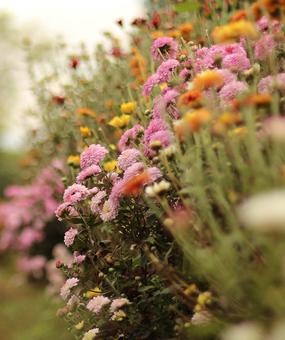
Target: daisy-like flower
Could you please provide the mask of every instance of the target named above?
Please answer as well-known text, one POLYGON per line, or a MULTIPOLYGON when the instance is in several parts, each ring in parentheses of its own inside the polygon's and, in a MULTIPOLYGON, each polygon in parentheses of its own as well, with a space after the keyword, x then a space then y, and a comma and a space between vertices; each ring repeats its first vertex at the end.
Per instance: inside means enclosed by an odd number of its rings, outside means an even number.
POLYGON ((71 289, 77 286, 79 282, 79 279, 74 277, 73 278, 67 279, 65 283, 61 288, 60 293, 61 297, 65 300, 68 298, 71 292, 71 289))
POLYGON ((87 309, 96 314, 99 314, 103 307, 111 302, 109 298, 102 295, 101 295, 93 298, 89 301, 86 307, 87 307, 87 309))
POLYGON ((87 188, 83 185, 79 184, 73 184, 66 189, 63 196, 64 202, 67 203, 74 204, 87 198, 87 197, 89 193, 87 188))
POLYGON ((99 144, 91 144, 87 149, 83 151, 80 157, 80 165, 81 169, 85 169, 91 166, 92 165, 96 165, 101 161, 103 160, 108 151, 106 148, 99 144))
POLYGON ((160 37, 153 42, 151 49, 151 53, 154 60, 159 61, 163 61, 163 60, 172 58, 175 59, 177 55, 178 51, 178 45, 176 41, 173 38, 169 37, 160 37))
POLYGON ((64 238, 64 242, 67 247, 70 247, 74 242, 75 238, 78 233, 78 230, 73 228, 70 228, 69 230, 65 232, 64 238))

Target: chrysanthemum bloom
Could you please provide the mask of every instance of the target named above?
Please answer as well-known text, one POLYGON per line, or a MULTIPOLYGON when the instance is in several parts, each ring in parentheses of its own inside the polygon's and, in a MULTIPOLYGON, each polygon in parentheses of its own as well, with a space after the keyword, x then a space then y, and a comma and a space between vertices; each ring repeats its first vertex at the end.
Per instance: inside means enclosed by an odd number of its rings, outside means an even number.
POLYGON ((237 75, 236 73, 232 73, 230 70, 226 69, 220 69, 216 71, 223 77, 224 84, 230 83, 231 82, 237 80, 237 75))
POLYGON ((194 78, 193 82, 193 86, 195 90, 202 91, 207 90, 211 88, 218 88, 222 86, 224 82, 223 78, 220 73, 215 70, 208 70, 199 74, 194 78))
POLYGON ((104 170, 107 172, 119 171, 118 170, 118 161, 116 160, 111 160, 109 161, 104 163, 103 166, 104 170))
POLYGON ((70 247, 74 242, 75 238, 78 233, 78 230, 74 228, 71 228, 65 232, 64 238, 64 242, 67 247, 70 247))
POLYGON ((80 128, 80 132, 81 136, 85 138, 93 136, 92 135, 92 133, 89 127, 85 126, 81 126, 80 128))
POLYGON ((187 123, 190 128, 192 132, 198 131, 202 125, 207 123, 211 120, 212 116, 211 112, 204 108, 200 108, 202 109, 196 109, 198 110, 188 112, 184 115, 183 120, 187 123))
POLYGON ((231 16, 229 21, 232 22, 234 22, 247 19, 248 15, 246 11, 244 10, 241 10, 237 11, 231 16))
POLYGON ((131 59, 129 64, 131 71, 132 75, 136 77, 137 81, 141 84, 143 83, 145 79, 146 69, 146 62, 143 56, 137 51, 136 51, 134 56, 131 59))
POLYGON ((101 168, 97 165, 92 165, 86 168, 85 168, 77 175, 76 180, 77 183, 82 183, 89 178, 98 174, 101 172, 101 168))
POLYGON ((125 170, 133 164, 136 163, 141 154, 140 151, 134 148, 130 148, 122 152, 120 156, 118 158, 118 163, 119 167, 123 170, 125 170))
POLYGON ((269 57, 272 53, 277 44, 276 43, 274 40, 273 36, 271 34, 267 34, 263 36, 256 42, 254 49, 254 52, 256 59, 260 60, 264 60, 269 57))
POLYGON ((284 143, 285 141, 285 117, 283 116, 277 116, 266 119, 263 123, 261 135, 264 136, 269 137, 273 140, 277 142, 281 142, 284 143))
POLYGON ((189 69, 185 68, 184 69, 183 68, 179 74, 179 77, 184 81, 186 82, 187 81, 191 78, 191 71, 189 69))
POLYGON ((158 74, 154 73, 156 74, 151 75, 147 80, 143 86, 143 95, 145 96, 149 96, 152 91, 154 87, 160 83, 160 79, 158 75, 158 74))
POLYGON ((234 53, 225 56, 222 61, 222 66, 224 69, 228 69, 234 72, 237 72, 249 69, 251 65, 250 66, 250 61, 247 56, 242 53, 234 53))
POLYGON ((162 91, 162 96, 157 96, 155 99, 152 117, 155 118, 161 118, 164 113, 167 113, 175 119, 179 118, 179 113, 175 105, 176 99, 178 97, 179 93, 174 89, 166 87, 167 88, 162 91))
POLYGON ((87 307, 87 309, 96 314, 99 314, 103 307, 111 302, 109 298, 101 295, 93 298, 89 301, 86 307, 87 307))
POLYGON ((83 107, 76 109, 76 114, 80 116, 96 117, 94 116, 96 116, 96 112, 93 110, 89 108, 83 107))
POLYGON ((73 206, 69 203, 63 202, 65 203, 60 204, 56 210, 55 209, 55 214, 59 221, 62 221, 63 217, 66 215, 70 217, 77 217, 78 215, 78 213, 73 206))
POLYGON ((70 155, 67 160, 67 164, 73 166, 79 166, 80 164, 80 156, 78 155, 70 155))
POLYGON ((158 61, 162 61, 166 59, 175 59, 177 55, 178 51, 178 45, 176 41, 172 38, 168 37, 163 37, 156 39, 153 43, 151 49, 151 53, 154 60, 158 61))
POLYGON ((73 254, 73 263, 80 264, 83 262, 84 262, 84 261, 86 257, 86 255, 82 255, 77 251, 76 250, 73 254))
POLYGON ((94 339, 99 332, 99 328, 94 328, 84 333, 82 340, 94 340, 94 339))
POLYGON ((120 109, 122 113, 126 113, 128 114, 134 112, 135 108, 136 110, 137 104, 137 103, 133 101, 132 102, 128 102, 124 103, 121 104, 120 109))
POLYGON ((195 107, 201 105, 202 95, 202 94, 200 91, 196 90, 190 90, 180 96, 178 100, 178 105, 182 105, 190 108, 193 107, 195 107))
POLYGON ((161 63, 156 72, 159 78, 159 83, 168 82, 171 78, 173 75, 173 73, 178 66, 179 66, 179 62, 177 60, 173 59, 169 59, 161 63))
POLYGON ((137 124, 130 129, 126 130, 122 136, 121 137, 118 143, 118 148, 121 152, 129 148, 131 148, 134 146, 136 138, 138 138, 141 133, 142 135, 144 130, 143 127, 139 124, 137 124))
POLYGON ((106 191, 105 190, 101 190, 93 197, 92 197, 90 206, 91 210, 94 214, 98 214, 101 210, 103 205, 103 200, 107 195, 106 191))
POLYGON ((239 95, 249 89, 246 83, 239 81, 232 81, 232 82, 225 85, 222 88, 219 92, 219 95, 221 99, 225 102, 231 101, 232 100, 239 95))
POLYGON ((84 185, 78 184, 73 184, 66 189, 63 196, 64 202, 67 203, 73 204, 83 200, 87 198, 89 193, 88 194, 88 190, 84 185))
POLYGON ((106 148, 99 144, 91 144, 87 149, 83 151, 80 157, 80 163, 81 169, 84 169, 92 165, 96 165, 101 161, 103 160, 108 151, 106 148))
POLYGON ((285 73, 281 73, 274 76, 268 76, 264 78, 261 79, 258 85, 258 92, 264 94, 272 93, 275 89, 282 90, 284 91, 285 89, 285 73))
POLYGON ((189 41, 190 39, 190 35, 193 30, 193 25, 190 23, 184 23, 178 26, 178 30, 180 31, 182 36, 185 41, 189 41))
POLYGON ((258 34, 256 29, 254 25, 250 22, 245 20, 239 20, 241 21, 234 22, 221 26, 217 26, 212 33, 213 38, 216 43, 233 42, 238 40, 243 37, 246 38, 256 38, 258 34))
POLYGON ((119 203, 117 200, 112 200, 114 199, 110 198, 106 201, 105 201, 100 212, 100 218, 104 221, 110 221, 116 218, 118 213, 119 203))
POLYGON ((124 306, 130 304, 130 301, 126 298, 118 298, 113 300, 110 306, 110 312, 112 312, 112 313, 124 306))
POLYGON ((130 121, 131 117, 130 115, 124 114, 120 116, 116 116, 110 121, 109 121, 108 125, 109 125, 116 128, 122 128, 128 125, 130 121))
POLYGON ((74 277, 73 278, 67 279, 65 283, 61 288, 60 292, 60 296, 65 300, 68 298, 71 292, 71 289, 77 286, 79 282, 79 279, 74 277))

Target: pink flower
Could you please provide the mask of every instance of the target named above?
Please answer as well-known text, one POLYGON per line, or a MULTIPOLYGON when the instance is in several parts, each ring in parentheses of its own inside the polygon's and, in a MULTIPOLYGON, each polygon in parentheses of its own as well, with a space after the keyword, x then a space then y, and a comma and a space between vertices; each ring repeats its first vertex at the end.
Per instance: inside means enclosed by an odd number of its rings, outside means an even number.
POLYGON ((78 183, 82 183, 87 179, 92 176, 96 175, 101 172, 101 168, 97 165, 93 164, 95 165, 88 166, 90 167, 85 168, 80 172, 76 178, 76 182, 78 183))
POLYGON ((45 265, 47 260, 44 256, 38 255, 39 256, 27 257, 29 256, 22 257, 17 261, 17 265, 20 271, 25 272, 23 273, 29 274, 35 277, 35 278, 39 278, 42 277, 45 265))
POLYGON ((156 73, 152 75, 147 79, 147 80, 143 86, 143 95, 145 96, 149 96, 152 91, 153 88, 160 83, 160 79, 158 75, 156 73))
POLYGON ((175 69, 179 66, 179 62, 177 60, 173 59, 169 59, 161 63, 156 72, 159 78, 159 83, 168 82, 171 78, 175 69))
POLYGON ((83 185, 79 184, 74 184, 70 186, 65 190, 63 198, 65 203, 68 203, 73 204, 83 200, 87 198, 89 193, 87 188, 83 185))
POLYGON ((222 100, 226 102, 229 101, 233 100, 234 98, 247 90, 248 88, 247 84, 243 82, 237 81, 232 81, 231 83, 224 85, 220 91, 219 90, 219 95, 222 100))
POLYGON ((127 168, 124 174, 123 180, 127 181, 134 177, 140 173, 145 169, 145 164, 142 162, 137 162, 131 165, 131 166, 127 168))
POLYGON ((74 242, 74 240, 77 234, 78 234, 78 230, 73 228, 70 228, 69 230, 65 232, 64 238, 64 242, 67 247, 70 247, 74 242))
POLYGON ((264 78, 261 79, 258 85, 258 89, 259 93, 270 93, 274 91, 274 89, 278 88, 280 90, 284 90, 285 88, 285 73, 281 73, 274 76, 268 76, 264 78))
POLYGON ((95 313, 95 314, 99 314, 103 307, 108 304, 110 303, 110 299, 101 295, 96 297, 95 297, 90 300, 86 306, 88 310, 95 313))
POLYGON ((77 251, 76 250, 73 254, 73 258, 74 258, 73 262, 79 264, 80 264, 85 260, 86 256, 87 255, 82 255, 77 251))
POLYGON ((64 215, 66 215, 70 217, 77 217, 78 215, 78 213, 72 205, 71 207, 71 203, 65 203, 65 202, 58 206, 58 207, 55 212, 55 214, 59 221, 60 221, 63 219, 64 215))
POLYGON ((151 49, 151 53, 154 60, 158 61, 162 61, 165 59, 163 58, 168 59, 172 58, 175 59, 177 55, 178 51, 178 45, 176 41, 173 38, 169 37, 160 37, 153 42, 151 49))
POLYGON ((100 212, 100 218, 104 221, 108 221, 112 220, 116 218, 118 213, 119 203, 117 200, 114 200, 110 198, 108 200, 104 202, 102 209, 100 212))
POLYGON ((43 240, 44 236, 43 232, 29 228, 25 228, 20 235, 18 239, 18 248, 22 250, 24 250, 30 248, 34 243, 39 242, 43 240))
POLYGON ((250 61, 245 54, 241 53, 234 53, 225 56, 222 61, 222 67, 226 69, 228 69, 232 71, 237 72, 249 69, 250 67, 250 61))
POLYGON ((263 60, 270 56, 270 55, 276 46, 276 42, 274 40, 273 36, 270 34, 264 34, 255 44, 254 51, 255 57, 259 60, 263 60))
POLYGON ((134 148, 129 148, 131 149, 124 150, 118 158, 118 163, 119 167, 123 170, 125 170, 137 161, 141 154, 140 151, 134 148))
POLYGON ((179 113, 177 109, 174 105, 179 94, 176 90, 171 88, 167 88, 167 89, 163 91, 163 95, 161 96, 157 96, 155 99, 153 110, 153 118, 161 118, 163 113, 166 112, 176 119, 179 118, 179 113))
POLYGON ((126 130, 124 133, 121 137, 118 143, 118 148, 121 152, 129 148, 132 148, 137 137, 138 138, 141 132, 142 134, 143 132, 143 128, 140 124, 136 124, 133 128, 126 130))
POLYGON ((97 214, 101 211, 103 203, 103 200, 107 195, 106 191, 102 190, 101 190, 93 197, 92 197, 90 206, 91 210, 94 214, 97 214))
POLYGON ((124 306, 130 304, 130 301, 126 298, 118 298, 113 300, 110 306, 110 312, 112 312, 112 313, 124 306))
POLYGON ((103 160, 108 151, 107 149, 99 144, 92 144, 84 151, 83 151, 80 157, 80 165, 81 169, 85 169, 92 165, 96 165, 101 161, 103 160))
POLYGON ((191 71, 189 69, 185 68, 184 69, 183 68, 179 74, 179 77, 184 81, 186 82, 187 81, 191 78, 191 71))
POLYGON ((60 291, 60 295, 62 298, 62 299, 66 300, 69 296, 71 292, 71 289, 77 286, 79 282, 79 279, 74 277, 73 278, 67 279, 63 286, 62 286, 60 291))
POLYGON ((216 71, 223 77, 224 83, 225 84, 227 84, 233 81, 237 80, 237 75, 231 72, 230 70, 226 69, 220 69, 216 71))

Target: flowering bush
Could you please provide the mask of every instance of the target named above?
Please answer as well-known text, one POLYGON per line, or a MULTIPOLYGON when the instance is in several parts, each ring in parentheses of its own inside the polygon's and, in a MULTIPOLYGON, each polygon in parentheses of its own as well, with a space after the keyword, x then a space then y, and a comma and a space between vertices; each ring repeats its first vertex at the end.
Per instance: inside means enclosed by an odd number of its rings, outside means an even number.
POLYGON ((55 213, 59 221, 65 221, 68 227, 63 239, 68 250, 67 260, 57 260, 56 265, 67 278, 59 292, 66 305, 57 313, 66 318, 70 328, 76 336, 86 340, 95 338, 110 339, 212 339, 218 337, 225 339, 281 339, 284 334, 284 227, 284 130, 284 26, 282 20, 285 8, 282 1, 256 1, 244 11, 236 1, 225 1, 222 10, 218 1, 205 2, 217 11, 190 1, 160 8, 149 18, 137 18, 132 24, 137 27, 131 34, 131 52, 123 51, 117 39, 110 34, 111 53, 99 45, 96 51, 96 68, 84 50, 69 59, 65 84, 55 93, 49 92, 57 72, 40 80, 37 92, 44 120, 40 130, 44 136, 35 146, 49 145, 42 152, 42 158, 60 157, 66 161, 70 169, 64 174, 66 187, 55 213), (200 20, 201 12, 208 14, 200 20))

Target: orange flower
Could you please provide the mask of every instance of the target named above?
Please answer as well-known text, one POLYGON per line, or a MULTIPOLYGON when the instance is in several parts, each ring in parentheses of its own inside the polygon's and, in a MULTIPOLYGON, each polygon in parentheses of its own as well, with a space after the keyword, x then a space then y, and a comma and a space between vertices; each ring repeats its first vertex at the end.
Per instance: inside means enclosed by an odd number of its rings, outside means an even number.
POLYGON ((200 91, 194 90, 190 90, 180 96, 178 102, 179 105, 183 105, 189 107, 194 107, 199 106, 202 98, 202 95, 200 91))
POLYGON ((123 195, 126 196, 137 196, 141 193, 143 186, 149 182, 150 178, 150 177, 147 171, 143 171, 143 172, 137 175, 128 181, 124 186, 123 191, 123 195))
POLYGON ((207 70, 197 75, 193 81, 193 85, 195 90, 202 91, 211 88, 216 88, 222 86, 224 82, 223 78, 220 73, 214 70, 207 70))
POLYGON ((240 10, 238 11, 234 14, 231 16, 229 21, 232 22, 234 22, 246 19, 247 17, 247 12, 244 10, 240 10))
POLYGON ((190 39, 190 35, 193 30, 193 25, 190 23, 183 23, 185 24, 181 24, 178 28, 181 33, 182 37, 187 41, 191 40, 190 39))
POLYGON ((137 51, 136 51, 134 56, 131 59, 129 65, 130 66, 131 72, 140 84, 144 83, 145 79, 146 69, 146 64, 145 60, 141 54, 137 51))
POLYGON ((167 36, 169 37, 176 38, 180 38, 181 36, 181 32, 179 30, 175 29, 168 31, 167 36))
POLYGON ((279 18, 284 14, 285 8, 285 1, 283 0, 260 0, 259 2, 262 7, 269 13, 272 18, 279 18))
POLYGON ((96 116, 96 112, 89 108, 83 107, 76 109, 76 114, 80 116, 85 116, 94 117, 96 116))
POLYGON ((165 36, 165 33, 162 31, 154 31, 150 33, 152 39, 154 40, 161 37, 165 36))
POLYGON ((212 35, 213 38, 216 43, 230 42, 234 42, 238 40, 242 37, 249 38, 256 38, 258 35, 258 33, 255 26, 249 21, 243 20, 239 20, 222 26, 218 26, 213 30, 212 35))

